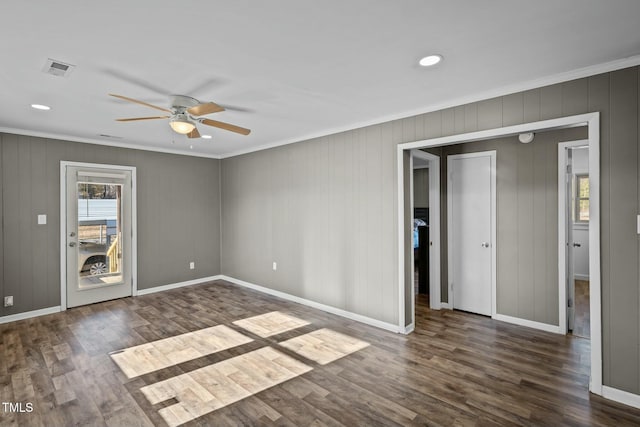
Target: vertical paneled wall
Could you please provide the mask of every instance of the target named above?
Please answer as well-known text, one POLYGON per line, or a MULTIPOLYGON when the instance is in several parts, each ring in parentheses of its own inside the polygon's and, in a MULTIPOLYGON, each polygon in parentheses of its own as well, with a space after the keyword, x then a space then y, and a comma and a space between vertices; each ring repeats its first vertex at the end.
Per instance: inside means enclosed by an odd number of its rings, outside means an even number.
MULTIPOLYGON (((223 251, 221 261, 224 274, 391 323, 397 323, 398 302, 396 188, 396 145, 400 143, 597 111, 601 112, 601 202, 604 374, 604 384, 634 393, 640 393, 640 318, 639 242, 634 221, 640 208, 638 133, 639 68, 627 69, 446 109, 291 145, 226 159, 222 163, 223 251), (279 261, 277 272, 271 269, 271 261, 279 261)), ((526 203, 516 203, 514 214, 526 216, 526 203)), ((542 218, 531 216, 532 225, 540 227, 542 218)), ((547 173, 529 167, 527 175, 547 173)), ((542 316, 542 308, 534 308, 533 317, 542 316)), ((543 203, 540 195, 528 203, 543 203)))
POLYGON ((3 225, 0 246, 0 291, 3 295, 14 295, 14 307, 5 308, 0 303, 0 316, 15 314, 60 305, 60 160, 133 166, 137 167, 138 290, 219 274, 220 223, 219 160, 190 157, 7 134, 0 134, 1 182, 0 213, 3 225), (37 214, 47 214, 47 225, 37 225, 37 214), (196 261, 196 270, 189 270, 188 261, 196 261))
POLYGON ((298 296, 396 324, 398 311, 390 302, 397 301, 397 288, 388 284, 397 283, 397 265, 387 261, 397 255, 395 231, 388 225, 396 223, 397 209, 387 196, 395 193, 394 165, 390 160, 395 158, 394 133, 403 131, 390 123, 315 140, 309 143, 295 144, 223 160, 222 168, 223 240, 222 262, 224 274, 298 296), (277 262, 277 271, 272 270, 272 262, 277 262))
POLYGON ((414 207, 419 208, 429 208, 429 179, 428 181, 429 174, 427 168, 422 168, 420 169, 414 169, 413 173, 414 183, 414 207))
POLYGON ((603 234, 608 236, 608 252, 603 260, 603 281, 609 285, 604 288, 604 345, 611 349, 610 358, 605 360, 604 373, 614 387, 638 393, 640 368, 639 359, 640 314, 639 301, 639 253, 636 215, 640 213, 638 194, 639 185, 638 134, 639 119, 638 100, 638 82, 639 78, 637 69, 626 69, 611 75, 609 86, 609 131, 608 158, 600 160, 604 168, 608 160, 608 186, 603 185, 603 193, 608 193, 608 203, 602 206, 609 216, 606 223, 603 217, 603 234))

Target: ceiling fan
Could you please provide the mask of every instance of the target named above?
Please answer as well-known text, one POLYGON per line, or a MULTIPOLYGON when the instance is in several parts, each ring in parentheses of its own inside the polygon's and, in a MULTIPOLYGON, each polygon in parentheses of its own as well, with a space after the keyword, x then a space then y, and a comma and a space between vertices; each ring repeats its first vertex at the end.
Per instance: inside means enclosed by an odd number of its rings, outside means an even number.
POLYGON ((169 113, 171 115, 115 119, 118 121, 124 122, 145 120, 164 119, 169 119, 169 123, 172 129, 177 133, 186 135, 189 138, 200 138, 200 134, 195 123, 200 123, 210 126, 230 131, 244 135, 248 135, 251 131, 248 129, 227 123, 200 117, 201 116, 223 111, 226 110, 221 106, 212 102, 203 103, 192 97, 181 95, 171 95, 171 107, 168 109, 151 104, 142 101, 116 94, 108 94, 111 96, 169 113))

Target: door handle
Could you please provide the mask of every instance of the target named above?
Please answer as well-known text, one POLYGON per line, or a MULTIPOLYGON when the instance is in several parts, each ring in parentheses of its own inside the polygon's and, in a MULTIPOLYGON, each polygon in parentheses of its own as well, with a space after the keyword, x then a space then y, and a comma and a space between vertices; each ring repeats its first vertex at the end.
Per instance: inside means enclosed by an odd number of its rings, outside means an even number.
POLYGON ((573 243, 573 247, 581 247, 581 243, 573 243))
POLYGON ((490 247, 490 243, 486 242, 484 242, 480 245, 484 248, 486 248, 490 247))
POLYGON ((69 247, 74 247, 76 246, 76 242, 70 242, 69 245, 69 247))

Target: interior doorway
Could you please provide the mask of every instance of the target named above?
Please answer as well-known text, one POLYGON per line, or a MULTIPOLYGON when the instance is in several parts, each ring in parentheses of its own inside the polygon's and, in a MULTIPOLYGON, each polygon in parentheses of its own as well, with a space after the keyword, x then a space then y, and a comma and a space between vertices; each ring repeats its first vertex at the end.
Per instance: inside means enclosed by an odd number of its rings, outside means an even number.
POLYGON ((430 246, 429 223, 429 161, 417 156, 413 156, 413 226, 412 239, 414 262, 414 291, 416 296, 428 304, 429 292, 429 274, 430 264, 429 260, 430 246))
MULTIPOLYGON (((408 294, 413 296, 413 275, 408 273, 406 269, 412 264, 405 262, 410 253, 410 216, 405 213, 408 207, 405 201, 408 196, 405 185, 411 174, 407 174, 407 153, 449 145, 453 145, 543 131, 584 127, 587 132, 589 173, 589 249, 589 300, 591 348, 591 372, 589 390, 597 394, 602 395, 602 367, 601 310, 600 257, 599 186, 599 112, 491 129, 399 144, 397 150, 398 219, 404 219, 398 221, 398 259, 399 307, 398 319, 400 331, 407 333, 413 330, 415 323, 413 298, 407 298, 408 294)), ((492 316, 497 319, 558 333, 565 334, 567 325, 566 290, 563 274, 559 281, 546 281, 559 289, 557 313, 560 319, 556 326, 498 314, 492 316)), ((557 256, 558 270, 564 274, 564 257, 557 256)), ((558 249, 564 252, 564 237, 558 249)), ((558 221, 558 228, 564 227, 562 222, 558 221)), ((430 224, 431 231, 435 231, 434 224, 430 224)), ((447 292, 446 287, 441 286, 442 292, 447 292)), ((558 232, 558 239, 565 234, 558 232)), ((447 303, 440 306, 451 308, 447 303)))
POLYGON ((135 217, 134 194, 135 168, 62 162, 61 167, 61 256, 62 277, 61 284, 62 308, 69 308, 133 295, 135 263, 134 251, 135 247, 134 225, 135 217))
POLYGON ((560 143, 559 148, 559 195, 561 185, 565 191, 559 198, 559 205, 564 214, 560 221, 564 222, 564 252, 565 262, 564 281, 567 291, 567 332, 586 339, 590 337, 589 241, 590 201, 589 164, 588 160, 589 154, 588 141, 583 140, 560 143))
POLYGON ((412 225, 411 240, 410 260, 413 282, 408 294, 411 303, 412 319, 411 324, 415 324, 415 296, 427 300, 430 308, 441 309, 440 244, 440 156, 420 150, 412 150, 410 158, 410 168, 412 172, 409 179, 410 199, 409 207, 410 211, 410 221, 412 225))

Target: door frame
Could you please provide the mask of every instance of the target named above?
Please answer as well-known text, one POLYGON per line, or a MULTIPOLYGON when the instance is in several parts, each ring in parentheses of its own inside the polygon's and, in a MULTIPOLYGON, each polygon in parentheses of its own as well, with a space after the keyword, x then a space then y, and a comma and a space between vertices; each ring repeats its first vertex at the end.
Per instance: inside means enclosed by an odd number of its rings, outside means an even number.
POLYGON ((67 267, 66 263, 67 251, 66 245, 67 239, 67 226, 66 215, 67 211, 66 200, 67 193, 66 176, 66 170, 68 166, 75 167, 83 167, 95 169, 104 169, 110 171, 126 171, 131 173, 131 228, 132 232, 131 241, 131 268, 132 296, 138 295, 137 286, 137 200, 136 193, 137 189, 136 174, 136 167, 116 165, 66 161, 61 161, 60 164, 60 311, 65 311, 67 308, 67 267))
MULTIPOLYGON (((453 220, 452 203, 452 177, 449 165, 450 159, 473 158, 490 156, 490 203, 491 212, 490 216, 491 228, 491 289, 491 316, 493 317, 497 314, 496 307, 496 285, 497 263, 497 217, 496 212, 497 208, 496 189, 496 170, 497 154, 496 150, 488 150, 480 152, 466 153, 450 155, 447 156, 447 224, 452 224, 453 220)), ((448 304, 452 310, 455 305, 455 294, 452 281, 453 273, 453 267, 452 263, 447 261, 448 273, 448 292, 449 298, 448 304)), ((453 236, 451 227, 447 227, 447 247, 448 251, 447 258, 449 260, 453 259, 453 236)))
POLYGON ((398 331, 406 332, 405 315, 405 265, 404 254, 405 250, 404 195, 405 184, 404 179, 404 152, 408 150, 464 143, 517 135, 523 133, 586 126, 588 131, 590 186, 590 220, 589 235, 590 303, 591 367, 589 389, 594 394, 603 395, 602 374, 602 316, 601 273, 600 190, 600 112, 588 113, 497 128, 397 144, 396 160, 397 208, 397 236, 398 288, 398 331))
MULTIPOLYGON (((438 310, 441 309, 441 283, 440 260, 441 247, 440 230, 440 156, 419 150, 415 149, 411 150, 410 163, 410 167, 413 172, 413 157, 418 157, 428 162, 429 192, 429 235, 430 239, 429 262, 429 294, 430 308, 438 310)), ((414 182, 413 173, 410 174, 411 219, 410 224, 413 224, 414 215, 414 202, 413 198, 414 182)), ((412 321, 410 325, 415 325, 415 287, 411 286, 412 321)), ((413 251, 411 251, 411 265, 414 266, 413 251)))
MULTIPOLYGON (((558 262, 559 313, 560 327, 561 334, 566 334, 568 330, 567 323, 568 319, 567 292, 566 276, 567 276, 567 268, 566 249, 568 244, 567 239, 567 230, 569 219, 567 216, 567 196, 566 192, 567 186, 565 179, 568 162, 564 151, 569 148, 584 147, 590 147, 588 140, 577 140, 575 141, 562 142, 558 144, 558 253, 559 257, 558 262)), ((591 159, 589 159, 589 172, 591 167, 591 159)), ((591 173, 589 173, 589 180, 591 186, 591 173)), ((567 249, 573 251, 572 246, 567 249)), ((591 306, 590 311, 593 311, 591 306)), ((591 226, 591 219, 589 223, 591 226)), ((591 235, 589 239, 591 242, 591 235)))

